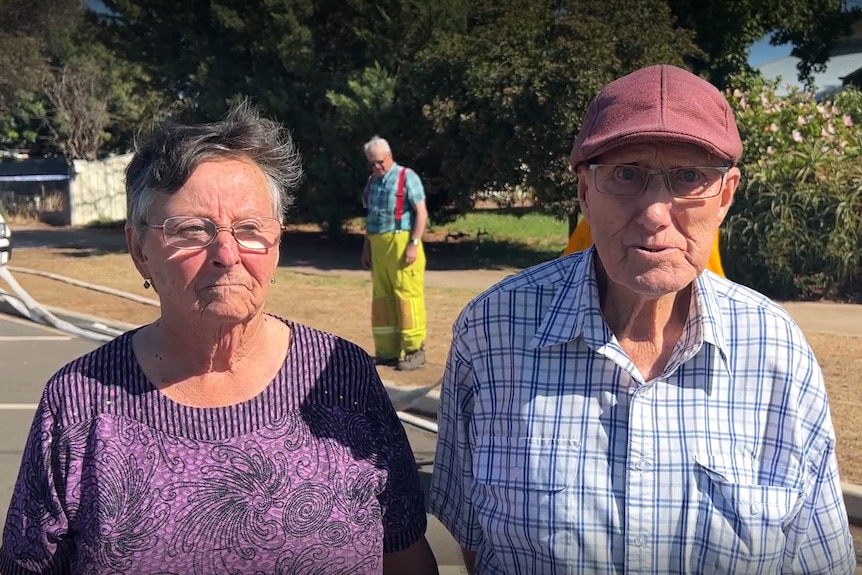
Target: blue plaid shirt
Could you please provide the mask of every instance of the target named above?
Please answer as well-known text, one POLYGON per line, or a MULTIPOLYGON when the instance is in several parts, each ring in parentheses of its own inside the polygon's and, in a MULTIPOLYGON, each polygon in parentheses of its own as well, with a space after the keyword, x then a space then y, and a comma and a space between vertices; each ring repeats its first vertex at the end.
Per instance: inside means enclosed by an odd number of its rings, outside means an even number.
POLYGON ((389 233, 395 231, 410 231, 414 223, 415 217, 415 206, 425 199, 424 187, 418 175, 411 169, 403 167, 394 162, 392 166, 382 177, 371 176, 367 183, 363 198, 363 205, 367 210, 366 231, 371 234, 389 233), (406 169, 403 210, 401 227, 397 230, 395 220, 396 196, 399 173, 402 169, 406 169))
POLYGON ((821 371, 801 331, 783 309, 757 293, 705 271, 695 282, 688 321, 663 374, 645 382, 602 318, 591 249, 533 267, 503 281, 470 302, 456 322, 439 405, 439 438, 430 493, 430 508, 463 547, 477 552, 476 574, 705 574, 853 574, 855 558, 838 476, 834 434, 821 371))

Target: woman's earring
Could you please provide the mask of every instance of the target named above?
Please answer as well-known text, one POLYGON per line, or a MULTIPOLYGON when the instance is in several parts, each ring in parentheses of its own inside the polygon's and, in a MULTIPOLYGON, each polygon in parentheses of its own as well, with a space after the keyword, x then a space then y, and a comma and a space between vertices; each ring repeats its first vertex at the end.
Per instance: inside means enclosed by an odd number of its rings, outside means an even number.
POLYGON ((144 280, 143 285, 143 286, 145 290, 150 288, 152 284, 151 283, 150 278, 149 280, 148 278, 144 280))

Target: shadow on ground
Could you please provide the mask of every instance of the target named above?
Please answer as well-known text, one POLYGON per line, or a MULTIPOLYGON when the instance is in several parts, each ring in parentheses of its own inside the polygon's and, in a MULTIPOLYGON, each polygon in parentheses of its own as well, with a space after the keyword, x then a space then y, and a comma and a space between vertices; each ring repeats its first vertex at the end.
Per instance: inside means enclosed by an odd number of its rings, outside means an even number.
MULTIPOLYGON (((453 240, 442 237, 430 237, 424 243, 428 270, 441 271, 481 269, 492 270, 519 269, 558 257, 560 252, 536 248, 512 242, 489 239, 462 238, 453 240)), ((325 270, 361 270, 360 257, 364 240, 362 235, 348 233, 333 237, 319 231, 291 231, 284 234, 281 246, 281 266, 307 266, 325 270)))
MULTIPOLYGON (((439 271, 480 269, 497 270, 527 267, 556 257, 560 253, 506 241, 498 241, 485 237, 458 237, 430 236, 424 244, 428 261, 427 269, 439 271)), ((323 270, 360 270, 360 256, 364 240, 362 234, 348 233, 330 237, 326 232, 300 229, 285 232, 282 239, 280 265, 288 267, 311 267, 323 270)), ((76 228, 39 226, 33 227, 13 228, 13 253, 15 248, 46 247, 62 250, 70 257, 88 257, 114 253, 127 253, 127 248, 122 228, 76 228)))
POLYGON ((127 252, 125 237, 122 229, 91 229, 58 227, 20 228, 12 225, 13 257, 15 248, 47 247, 65 251, 66 255, 73 257, 87 257, 115 253, 123 253, 127 252))

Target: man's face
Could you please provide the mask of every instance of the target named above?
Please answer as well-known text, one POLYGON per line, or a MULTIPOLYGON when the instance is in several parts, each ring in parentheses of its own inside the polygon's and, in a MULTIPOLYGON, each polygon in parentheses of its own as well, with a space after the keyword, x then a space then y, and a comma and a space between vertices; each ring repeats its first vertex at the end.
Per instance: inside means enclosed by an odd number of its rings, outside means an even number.
POLYGON ((376 176, 381 176, 388 172, 394 162, 392 158, 391 152, 382 150, 378 148, 374 148, 366 154, 367 160, 371 169, 372 174, 376 176))
MULTIPOLYGON (((633 170, 613 171, 603 170, 602 175, 584 164, 579 169, 578 193, 584 215, 590 225, 599 260, 607 276, 610 289, 619 288, 637 297, 653 298, 680 291, 690 284, 706 266, 717 231, 729 208, 740 177, 738 168, 732 168, 722 177, 709 178, 705 195, 716 193, 713 197, 686 199, 674 196, 668 188, 665 177, 656 174, 650 175, 646 188, 640 193, 631 197, 610 196, 621 187, 621 180, 632 178, 633 170)), ((623 145, 609 151, 590 163, 633 165, 651 169, 665 169, 692 166, 723 166, 725 161, 711 156, 705 149, 686 144, 657 143, 623 145)), ((681 182, 702 173, 715 174, 714 170, 684 171, 677 178, 680 187, 685 186, 681 182)))

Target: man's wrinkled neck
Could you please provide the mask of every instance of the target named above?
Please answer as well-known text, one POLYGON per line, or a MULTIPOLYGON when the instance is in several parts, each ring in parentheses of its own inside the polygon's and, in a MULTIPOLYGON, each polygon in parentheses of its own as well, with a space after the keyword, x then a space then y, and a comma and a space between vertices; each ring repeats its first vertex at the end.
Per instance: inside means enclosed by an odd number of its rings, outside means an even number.
POLYGON ((655 342, 664 340, 668 336, 668 331, 679 332, 687 320, 692 288, 691 284, 679 291, 655 297, 636 293, 611 281, 597 256, 594 263, 599 291, 600 305, 603 318, 617 339, 646 342, 655 342))

